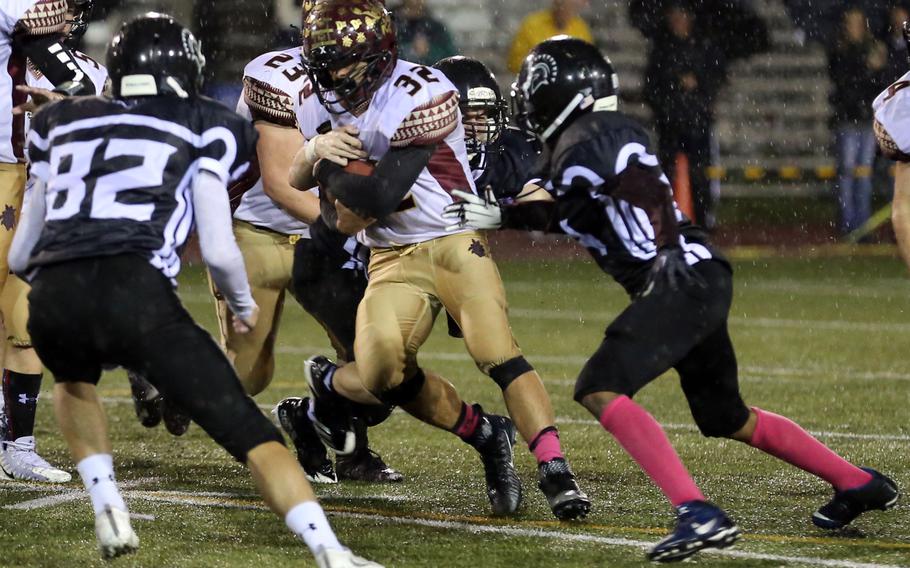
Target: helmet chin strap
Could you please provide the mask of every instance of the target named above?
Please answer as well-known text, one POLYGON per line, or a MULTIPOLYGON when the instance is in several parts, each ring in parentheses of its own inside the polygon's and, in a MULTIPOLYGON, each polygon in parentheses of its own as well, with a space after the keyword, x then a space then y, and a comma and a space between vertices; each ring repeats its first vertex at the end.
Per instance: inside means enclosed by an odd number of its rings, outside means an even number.
POLYGON ((615 94, 595 100, 588 92, 583 91, 578 93, 560 113, 549 126, 541 135, 541 139, 545 142, 566 120, 577 108, 585 109, 592 106, 592 112, 605 111, 616 111, 618 108, 618 98, 615 94))
POLYGON ((173 76, 168 76, 165 81, 165 82, 173 91, 178 97, 184 99, 189 97, 189 94, 185 91, 177 80, 173 76))
POLYGON ((566 106, 541 135, 542 141, 547 141, 565 121, 571 113, 575 111, 588 95, 580 91, 566 106))

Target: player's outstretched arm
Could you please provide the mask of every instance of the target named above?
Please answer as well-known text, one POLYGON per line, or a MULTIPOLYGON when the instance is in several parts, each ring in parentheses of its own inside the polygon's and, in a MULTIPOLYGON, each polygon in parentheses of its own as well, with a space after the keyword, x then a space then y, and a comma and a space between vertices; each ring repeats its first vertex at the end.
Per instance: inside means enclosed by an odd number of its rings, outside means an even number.
POLYGON ((900 253, 906 265, 910 268, 910 163, 904 162, 896 162, 895 179, 895 187, 892 208, 892 221, 896 236, 900 253))
POLYGON ((39 239, 44 227, 46 208, 46 203, 45 199, 46 189, 44 182, 36 179, 34 183, 26 193, 23 204, 18 226, 8 255, 8 262, 10 270, 17 274, 23 274, 26 270, 33 250, 39 239))
POLYGON ((209 269, 217 289, 222 293, 232 312, 239 321, 235 323, 235 330, 242 333, 250 330, 255 324, 258 313, 258 308, 253 300, 241 252, 236 243, 230 222, 231 216, 228 193, 223 183, 215 176, 202 170, 194 179, 193 192, 193 202, 195 213, 195 220, 203 259, 209 269))

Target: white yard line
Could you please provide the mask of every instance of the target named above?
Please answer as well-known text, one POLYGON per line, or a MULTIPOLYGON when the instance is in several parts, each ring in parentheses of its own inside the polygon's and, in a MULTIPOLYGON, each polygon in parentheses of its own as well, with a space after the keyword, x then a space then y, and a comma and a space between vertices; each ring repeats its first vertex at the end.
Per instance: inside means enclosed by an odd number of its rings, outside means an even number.
MULTIPOLYGON (((812 320, 759 317, 737 317, 728 318, 732 325, 763 329, 785 329, 839 331, 862 333, 874 332, 893 333, 910 333, 910 323, 892 322, 851 321, 838 319, 830 320, 812 320)), ((509 309, 510 316, 517 318, 584 322, 582 321, 600 321, 605 325, 617 315, 619 311, 589 311, 550 309, 514 308, 509 309)), ((202 299, 200 294, 186 294, 181 297, 185 303, 203 303, 212 299, 202 299)))
MULTIPOLYGON (((13 483, 0 485, 4 490, 41 491, 50 491, 61 490, 61 493, 4 506, 3 509, 20 510, 32 510, 53 507, 69 502, 87 498, 87 493, 83 490, 60 485, 49 485, 41 486, 36 484, 30 485, 23 484, 20 489, 14 481, 13 483)), ((134 480, 129 480, 117 483, 121 489, 130 489, 158 481, 160 478, 139 478, 134 480)), ((227 496, 231 494, 223 494, 219 496, 227 496)))
MULTIPOLYGON (((412 526, 461 531, 475 534, 482 533, 518 538, 552 539, 627 548, 646 549, 652 546, 652 542, 582 533, 564 532, 553 530, 482 524, 459 521, 449 521, 387 515, 374 513, 338 512, 327 511, 330 516, 338 518, 358 519, 412 526)), ((761 560, 791 564, 837 568, 899 568, 898 566, 885 564, 856 562, 807 556, 793 556, 781 554, 772 554, 739 550, 712 550, 704 552, 716 556, 756 560, 761 560)), ((180 505, 268 511, 266 506, 255 504, 244 504, 233 502, 218 502, 207 499, 201 500, 190 495, 175 498, 144 491, 130 492, 130 496, 144 500, 180 505)))
MULTIPOLYGON (((777 367, 742 365, 739 369, 747 376, 751 375, 760 380, 774 380, 769 375, 785 378, 792 377, 822 377, 829 376, 845 380, 885 380, 910 381, 910 373, 890 371, 868 371, 839 368, 827 368, 819 366, 799 367, 777 367)), ((587 361, 590 355, 546 355, 530 353, 527 357, 531 363, 576 366, 579 370, 587 361)), ((441 361, 453 361, 470 363, 472 360, 466 351, 458 351, 448 352, 428 350, 420 350, 420 358, 441 361)), ((282 354, 301 355, 306 357, 327 352, 329 346, 307 345, 291 345, 283 344, 276 347, 276 352, 282 354)), ((574 384, 574 380, 557 379, 557 381, 566 381, 566 384, 574 384)))

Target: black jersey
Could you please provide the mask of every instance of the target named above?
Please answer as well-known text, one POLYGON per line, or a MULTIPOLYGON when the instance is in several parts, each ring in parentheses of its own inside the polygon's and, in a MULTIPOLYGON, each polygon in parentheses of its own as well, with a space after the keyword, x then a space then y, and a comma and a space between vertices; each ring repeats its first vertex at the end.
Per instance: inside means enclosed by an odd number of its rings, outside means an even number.
POLYGON ((599 266, 625 288, 630 295, 638 293, 643 286, 649 269, 656 255, 661 235, 671 234, 683 249, 688 263, 692 265, 703 260, 714 259, 727 263, 709 243, 705 232, 688 220, 673 204, 671 187, 652 150, 647 132, 635 121, 620 112, 594 112, 579 118, 561 135, 548 160, 547 187, 557 200, 558 223, 561 230, 574 238, 590 252, 599 266), (670 209, 670 227, 662 227, 654 219, 662 206, 670 209))
POLYGON ((32 253, 30 267, 38 267, 72 259, 130 253, 143 255, 169 278, 175 277, 180 269, 179 253, 193 227, 192 181, 199 171, 211 172, 227 185, 245 172, 255 149, 257 135, 251 124, 220 103, 201 97, 183 100, 172 97, 154 97, 125 101, 94 97, 62 100, 35 114, 28 140, 32 175, 46 184, 46 212, 44 229, 32 253))
POLYGON ((538 154, 536 147, 528 135, 513 127, 508 127, 501 132, 501 147, 499 151, 485 152, 479 156, 479 163, 475 166, 472 162, 472 170, 476 187, 481 190, 488 186, 492 187, 494 194, 502 205, 511 204, 529 181, 533 181, 532 173, 538 154))

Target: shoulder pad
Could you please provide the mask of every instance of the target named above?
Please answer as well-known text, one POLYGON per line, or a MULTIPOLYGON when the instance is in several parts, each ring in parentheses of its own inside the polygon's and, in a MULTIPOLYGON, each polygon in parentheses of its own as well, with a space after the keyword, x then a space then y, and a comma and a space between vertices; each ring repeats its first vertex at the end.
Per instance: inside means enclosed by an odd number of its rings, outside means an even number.
POLYGON ((405 147, 411 145, 428 145, 440 142, 453 132, 457 126, 459 117, 457 91, 448 91, 432 99, 428 102, 414 109, 402 122, 392 137, 391 142, 391 147, 405 147))
POLYGON ((910 162, 910 155, 901 151, 898 145, 882 124, 876 119, 874 119, 873 126, 877 143, 883 154, 886 158, 903 162, 910 162))
POLYGON ((270 84, 245 75, 243 79, 243 93, 244 101, 248 106, 254 120, 262 120, 282 126, 297 127, 297 120, 293 101, 290 95, 282 90, 270 84))
POLYGON ((16 32, 31 36, 38 36, 62 33, 65 25, 67 9, 67 0, 37 0, 33 6, 21 17, 16 27, 16 32))

